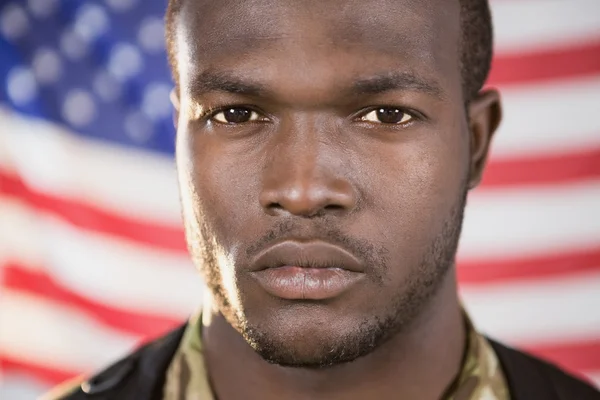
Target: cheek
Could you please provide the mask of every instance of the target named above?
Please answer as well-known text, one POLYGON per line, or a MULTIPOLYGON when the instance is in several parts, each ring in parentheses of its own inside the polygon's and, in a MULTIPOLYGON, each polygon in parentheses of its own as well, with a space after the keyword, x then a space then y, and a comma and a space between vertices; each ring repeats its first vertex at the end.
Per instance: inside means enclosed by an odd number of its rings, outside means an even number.
POLYGON ((182 203, 190 202, 187 208, 192 208, 194 212, 222 245, 226 245, 226 239, 232 236, 231 233, 243 232, 242 228, 254 203, 257 203, 255 191, 259 165, 256 159, 250 162, 251 154, 237 151, 234 146, 222 146, 221 142, 210 136, 184 132, 179 134, 177 142, 177 164, 182 194, 182 203))
POLYGON ((401 250, 406 254, 411 246, 416 250, 420 247, 425 248, 442 230, 444 225, 462 195, 465 180, 468 174, 468 138, 457 133, 452 135, 441 134, 437 135, 429 135, 420 140, 413 141, 389 148, 378 159, 377 169, 381 172, 372 174, 375 178, 369 191, 377 196, 370 195, 369 201, 374 203, 373 212, 379 214, 374 218, 380 222, 380 233, 394 242, 393 248, 405 247, 401 250))

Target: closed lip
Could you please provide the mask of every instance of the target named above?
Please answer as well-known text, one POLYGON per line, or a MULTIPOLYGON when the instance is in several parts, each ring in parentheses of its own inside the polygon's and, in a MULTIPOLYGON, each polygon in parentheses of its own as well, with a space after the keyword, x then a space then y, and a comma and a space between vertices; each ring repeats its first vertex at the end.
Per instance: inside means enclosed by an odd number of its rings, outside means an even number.
POLYGON ((251 271, 256 272, 272 268, 288 267, 311 268, 322 269, 327 268, 345 270, 357 273, 365 273, 364 265, 352 254, 346 250, 336 245, 322 241, 313 241, 305 242, 289 240, 274 245, 259 253, 251 265, 251 271))
POLYGON ((286 241, 269 248, 258 256, 253 264, 252 275, 265 291, 278 298, 290 300, 322 300, 335 298, 349 290, 365 277, 363 265, 350 253, 342 248, 326 242, 308 242, 286 241))

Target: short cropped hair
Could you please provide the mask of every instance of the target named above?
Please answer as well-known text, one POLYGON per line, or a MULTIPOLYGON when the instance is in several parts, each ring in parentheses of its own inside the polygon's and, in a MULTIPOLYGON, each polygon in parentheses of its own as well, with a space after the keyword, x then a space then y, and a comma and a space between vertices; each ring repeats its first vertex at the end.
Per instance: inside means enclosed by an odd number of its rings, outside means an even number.
MULTIPOLYGON (((491 15, 488 0, 459 0, 461 5, 460 20, 462 33, 459 48, 461 53, 460 64, 464 96, 467 103, 475 98, 484 85, 490 71, 493 52, 493 31, 491 15)), ((179 79, 176 58, 176 21, 184 0, 169 0, 165 19, 166 31, 167 53, 175 84, 179 87, 179 79)))

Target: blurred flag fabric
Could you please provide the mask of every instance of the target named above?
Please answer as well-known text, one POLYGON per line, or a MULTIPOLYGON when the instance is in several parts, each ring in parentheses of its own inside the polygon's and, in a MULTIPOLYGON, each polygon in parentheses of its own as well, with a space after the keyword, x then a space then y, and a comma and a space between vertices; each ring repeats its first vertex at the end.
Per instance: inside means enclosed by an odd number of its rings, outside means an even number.
MULTIPOLYGON (((61 380, 99 368, 145 340, 156 336, 180 323, 201 303, 202 284, 186 254, 179 212, 177 184, 173 161, 174 142, 169 95, 171 83, 164 52, 162 18, 167 0, 1 0, 0 9, 0 398, 30 399, 61 380)), ((600 2, 596 0, 493 0, 496 34, 496 57, 490 84, 502 88, 506 117, 494 142, 493 154, 482 187, 470 196, 459 256, 459 273, 463 298, 477 326, 491 336, 528 349, 600 384, 600 2)))

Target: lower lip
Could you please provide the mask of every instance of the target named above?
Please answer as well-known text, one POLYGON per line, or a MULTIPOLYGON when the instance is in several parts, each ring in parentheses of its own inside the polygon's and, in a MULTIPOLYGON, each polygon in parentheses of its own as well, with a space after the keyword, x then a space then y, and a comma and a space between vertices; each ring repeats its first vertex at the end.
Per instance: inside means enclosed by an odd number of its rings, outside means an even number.
POLYGON ((349 289, 360 280, 364 277, 364 273, 359 273, 337 268, 305 268, 293 266, 282 266, 284 267, 270 268, 252 273, 258 282, 266 291, 272 295, 283 299, 296 300, 321 300, 333 298, 338 296, 349 289))

